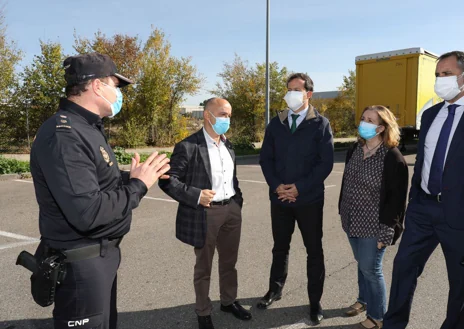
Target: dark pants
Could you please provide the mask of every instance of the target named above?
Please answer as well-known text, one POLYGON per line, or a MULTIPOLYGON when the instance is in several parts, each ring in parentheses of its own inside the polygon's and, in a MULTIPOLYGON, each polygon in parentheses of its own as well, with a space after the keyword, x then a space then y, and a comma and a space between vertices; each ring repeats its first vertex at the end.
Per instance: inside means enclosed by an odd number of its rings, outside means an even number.
POLYGON ((67 273, 65 279, 57 288, 53 313, 54 325, 54 329, 68 329, 74 327, 81 329, 117 329, 117 270, 120 264, 121 255, 119 247, 108 247, 104 256, 74 262, 67 264, 67 273))
POLYGON ((221 304, 225 306, 231 305, 236 299, 237 295, 238 283, 236 265, 240 240, 242 219, 241 214, 241 206, 233 199, 230 204, 217 206, 213 205, 207 209, 207 234, 205 244, 203 248, 195 248, 196 262, 194 270, 194 284, 196 296, 196 303, 195 310, 198 316, 206 316, 211 314, 212 308, 212 304, 209 297, 210 281, 211 276, 213 259, 216 247, 218 252, 218 256, 220 295, 221 304))
POLYGON ((321 201, 316 203, 304 206, 294 207, 286 207, 271 203, 272 233, 273 231, 274 246, 272 251, 273 255, 273 259, 270 276, 270 285, 269 289, 273 291, 281 291, 285 283, 288 272, 288 262, 291 239, 295 226, 295 222, 297 222, 306 248, 307 256, 307 262, 308 294, 311 305, 318 305, 322 296, 325 277, 325 269, 322 242, 323 230, 323 208, 324 202, 321 201))
POLYGON ((422 194, 410 202, 407 212, 404 233, 394 263, 393 277, 388 311, 384 320, 384 329, 405 329, 408 323, 413 297, 417 283, 417 279, 421 274, 427 261, 434 250, 440 243, 445 257, 448 273, 449 287, 450 285, 447 314, 441 329, 459 329, 464 328, 463 316, 464 304, 464 267, 461 263, 464 259, 464 231, 453 229, 447 224, 441 203, 427 199, 422 194))

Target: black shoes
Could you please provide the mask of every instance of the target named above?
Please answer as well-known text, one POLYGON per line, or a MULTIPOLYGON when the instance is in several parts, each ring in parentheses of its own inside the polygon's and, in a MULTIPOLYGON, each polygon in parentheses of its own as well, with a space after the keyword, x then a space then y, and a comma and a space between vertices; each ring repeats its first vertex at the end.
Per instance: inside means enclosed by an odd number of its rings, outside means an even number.
POLYGON ((198 319, 199 329, 214 329, 214 325, 213 325, 211 316, 207 315, 209 316, 198 316, 198 319))
POLYGON ((312 306, 311 304, 310 309, 310 320, 316 325, 320 324, 324 317, 322 307, 320 303, 316 304, 318 305, 312 306))
POLYGON ((241 320, 250 320, 252 317, 251 313, 245 309, 240 305, 238 301, 235 301, 234 303, 228 306, 225 306, 221 304, 221 311, 229 313, 231 313, 237 318, 241 320))
POLYGON ((266 309, 275 301, 277 301, 281 299, 282 295, 281 291, 279 292, 277 292, 269 290, 263 298, 258 302, 257 307, 259 309, 266 309))

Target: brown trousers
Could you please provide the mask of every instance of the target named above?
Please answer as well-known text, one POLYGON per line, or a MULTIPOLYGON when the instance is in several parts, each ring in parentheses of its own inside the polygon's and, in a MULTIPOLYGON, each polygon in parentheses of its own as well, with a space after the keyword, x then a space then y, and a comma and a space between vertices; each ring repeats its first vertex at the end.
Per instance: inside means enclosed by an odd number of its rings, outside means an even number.
POLYGON ((241 216, 241 208, 234 199, 227 205, 211 206, 207 211, 207 234, 205 244, 203 248, 195 248, 196 262, 194 270, 194 283, 196 298, 196 306, 195 310, 198 316, 205 316, 211 314, 212 306, 209 296, 210 280, 215 249, 217 246, 218 253, 220 296, 221 303, 225 306, 231 305, 236 299, 238 286, 236 265, 240 240, 242 219, 241 216))

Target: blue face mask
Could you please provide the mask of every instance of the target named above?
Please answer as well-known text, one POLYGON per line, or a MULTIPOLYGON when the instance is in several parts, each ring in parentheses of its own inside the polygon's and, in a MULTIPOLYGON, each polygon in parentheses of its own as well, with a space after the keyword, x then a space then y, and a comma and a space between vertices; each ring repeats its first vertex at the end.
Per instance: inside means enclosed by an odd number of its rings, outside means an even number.
POLYGON ((366 121, 361 121, 359 126, 358 129, 359 134, 361 137, 362 138, 366 140, 369 140, 373 138, 379 134, 375 131, 378 127, 379 126, 370 123, 364 122, 366 121))
POLYGON ((214 125, 209 121, 212 126, 212 127, 216 134, 221 135, 225 134, 229 129, 230 127, 230 118, 224 118, 220 117, 216 118, 209 110, 208 112, 215 118, 216 122, 214 125))
POLYGON ((110 103, 105 97, 101 96, 101 97, 111 105, 112 115, 108 117, 112 118, 118 114, 121 110, 123 102, 123 97, 122 93, 119 88, 115 88, 104 83, 102 84, 104 85, 111 88, 115 91, 117 97, 114 103, 110 103))

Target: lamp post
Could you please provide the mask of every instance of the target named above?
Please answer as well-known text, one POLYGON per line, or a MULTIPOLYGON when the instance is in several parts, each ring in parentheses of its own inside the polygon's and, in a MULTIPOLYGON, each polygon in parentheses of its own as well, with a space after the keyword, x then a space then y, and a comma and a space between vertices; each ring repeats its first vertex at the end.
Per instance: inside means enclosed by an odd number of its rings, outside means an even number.
POLYGON ((266 127, 269 124, 270 120, 270 96, 269 73, 269 49, 270 41, 269 43, 270 17, 270 0, 265 0, 267 1, 266 20, 266 75, 265 98, 265 123, 266 127))

